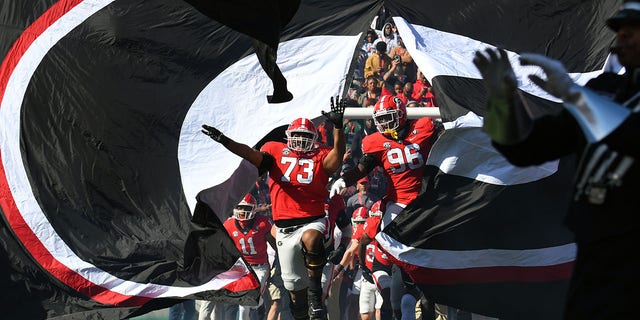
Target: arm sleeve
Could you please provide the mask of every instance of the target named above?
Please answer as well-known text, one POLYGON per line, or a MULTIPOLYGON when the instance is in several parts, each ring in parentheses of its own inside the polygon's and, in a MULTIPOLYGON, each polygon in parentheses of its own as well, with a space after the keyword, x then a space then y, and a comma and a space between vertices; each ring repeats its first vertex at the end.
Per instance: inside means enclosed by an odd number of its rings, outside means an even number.
POLYGON ((270 154, 263 151, 262 154, 263 154, 263 158, 258 168, 258 175, 260 176, 271 169, 274 164, 275 159, 270 154))
POLYGON ((493 142, 493 146, 511 163, 517 166, 522 166, 537 165, 548 161, 555 160, 581 149, 585 145, 586 141, 579 126, 572 116, 564 109, 558 113, 543 116, 535 120, 531 131, 527 137, 519 143, 512 145, 503 145, 493 142))

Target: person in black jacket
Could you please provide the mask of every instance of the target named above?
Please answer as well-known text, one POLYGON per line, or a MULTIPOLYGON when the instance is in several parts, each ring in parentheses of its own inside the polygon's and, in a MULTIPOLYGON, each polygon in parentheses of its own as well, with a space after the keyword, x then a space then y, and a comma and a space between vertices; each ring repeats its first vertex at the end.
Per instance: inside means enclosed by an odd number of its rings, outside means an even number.
POLYGON ((607 20, 607 26, 617 34, 613 51, 627 71, 624 75, 605 73, 591 80, 583 87, 573 83, 560 62, 535 54, 521 54, 520 64, 539 66, 546 75, 546 80, 533 74, 528 77, 544 90, 562 100, 564 108, 558 113, 546 115, 533 120, 527 116, 526 108, 516 92, 517 84, 515 75, 504 50, 489 49, 476 52, 474 63, 482 74, 488 93, 488 109, 484 116, 483 130, 491 136, 493 144, 511 163, 521 166, 535 165, 573 153, 581 159, 576 172, 573 200, 565 222, 575 233, 578 250, 565 310, 565 319, 628 319, 637 317, 637 302, 640 297, 640 277, 636 274, 640 268, 640 254, 637 248, 640 238, 640 175, 638 163, 640 159, 640 12, 640 1, 627 1, 619 12, 607 20))

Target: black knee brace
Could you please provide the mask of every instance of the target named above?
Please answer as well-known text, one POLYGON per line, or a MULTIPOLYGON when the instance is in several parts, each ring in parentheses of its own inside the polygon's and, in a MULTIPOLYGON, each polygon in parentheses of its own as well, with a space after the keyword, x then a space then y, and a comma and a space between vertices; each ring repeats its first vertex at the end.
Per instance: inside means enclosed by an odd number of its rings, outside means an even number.
POLYGON ((303 245, 302 250, 303 256, 305 260, 305 266, 310 270, 322 270, 327 263, 327 259, 325 251, 323 250, 320 252, 310 252, 306 250, 303 245))
POLYGON ((298 302, 297 304, 293 301, 291 301, 289 305, 291 313, 294 319, 299 320, 309 320, 308 307, 307 303, 302 303, 298 302))

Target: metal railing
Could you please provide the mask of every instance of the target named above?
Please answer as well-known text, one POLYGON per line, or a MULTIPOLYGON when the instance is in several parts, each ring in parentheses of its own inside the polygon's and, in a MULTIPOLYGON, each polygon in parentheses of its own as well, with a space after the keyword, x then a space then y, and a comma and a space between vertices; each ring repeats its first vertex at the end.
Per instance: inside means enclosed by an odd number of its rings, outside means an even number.
MULTIPOLYGON (((413 108, 407 108, 407 117, 410 119, 415 119, 425 117, 429 117, 437 119, 440 119, 440 113, 439 108, 429 107, 417 107, 413 108)), ((373 109, 371 108, 346 108, 344 114, 344 118, 351 119, 364 119, 372 117, 373 109)))

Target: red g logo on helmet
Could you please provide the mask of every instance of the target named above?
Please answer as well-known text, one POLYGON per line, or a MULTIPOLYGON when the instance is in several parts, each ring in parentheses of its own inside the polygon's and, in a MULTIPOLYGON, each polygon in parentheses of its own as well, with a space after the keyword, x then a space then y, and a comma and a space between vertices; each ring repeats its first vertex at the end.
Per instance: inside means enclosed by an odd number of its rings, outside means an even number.
POLYGON ((384 208, 383 207, 382 200, 378 200, 380 201, 376 201, 371 207, 369 211, 369 215, 372 216, 381 217, 383 213, 384 208))
POLYGON ((255 210, 257 204, 255 198, 250 194, 246 194, 244 197, 233 210, 233 217, 237 220, 245 221, 246 220, 250 220, 254 218, 256 213, 255 210))
POLYGON ((353 212, 352 217, 352 224, 363 223, 364 223, 369 216, 368 208, 364 207, 359 207, 353 212))
POLYGON ((289 149, 299 152, 307 152, 313 150, 317 137, 317 132, 315 126, 309 119, 303 118, 298 118, 291 123, 286 131, 287 140, 289 149))
POLYGON ((382 133, 388 130, 395 130, 405 124, 407 118, 406 115, 406 106, 402 100, 396 97, 389 95, 381 97, 374 107, 373 119, 378 131, 382 133))

